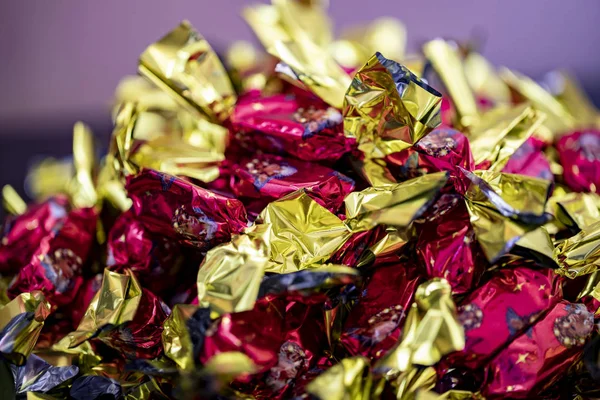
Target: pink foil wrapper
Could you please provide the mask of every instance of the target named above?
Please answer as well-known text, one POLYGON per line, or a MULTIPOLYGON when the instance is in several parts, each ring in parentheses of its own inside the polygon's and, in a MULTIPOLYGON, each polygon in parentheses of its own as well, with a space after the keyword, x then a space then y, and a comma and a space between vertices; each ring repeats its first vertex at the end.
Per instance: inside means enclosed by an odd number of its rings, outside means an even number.
POLYGON ((128 178, 126 188, 133 202, 133 210, 137 219, 151 232, 169 238, 177 240, 181 243, 203 249, 208 249, 220 243, 230 240, 231 235, 240 233, 248 224, 246 211, 243 205, 239 200, 228 198, 197 186, 182 179, 152 170, 143 170, 140 174, 128 178))
POLYGON ((554 306, 541 320, 502 350, 488 365, 488 382, 481 392, 487 399, 500 398, 536 398, 545 389, 552 385, 563 376, 562 372, 574 364, 581 356, 585 343, 590 337, 594 328, 593 314, 587 311, 584 305, 562 301, 554 306))
POLYGON ((489 264, 475 237, 475 233, 471 225, 468 211, 463 198, 455 194, 443 194, 421 220, 416 221, 415 226, 417 234, 416 252, 421 264, 425 267, 428 278, 440 277, 446 279, 450 284, 454 294, 461 294, 471 291, 478 283, 489 264))
MULTIPOLYGON (((54 306, 64 306, 72 303, 83 281, 82 270, 95 240, 97 213, 93 207, 71 210, 60 224, 55 225, 50 235, 44 236, 38 244, 38 248, 34 253, 29 263, 21 269, 8 290, 9 296, 13 298, 22 293, 38 290, 42 291, 49 302, 54 306)), ((43 225, 46 221, 40 220, 37 225, 43 225)))
POLYGON ((447 357, 444 364, 450 367, 463 366, 474 370, 482 367, 501 349, 522 334, 562 298, 562 293, 558 276, 550 269, 533 269, 528 266, 518 266, 514 267, 503 267, 495 271, 489 281, 479 287, 462 301, 458 309, 459 319, 465 330, 465 347, 463 351, 454 353, 447 357))
POLYGON ((181 257, 182 249, 178 242, 172 239, 154 234, 147 230, 145 226, 135 218, 133 212, 129 210, 118 217, 108 236, 107 247, 107 268, 116 272, 125 273, 126 268, 134 272, 139 278, 142 286, 159 295, 173 288, 178 282, 178 273, 182 262, 181 257))
POLYGON ((240 99, 230 119, 231 129, 234 134, 234 144, 254 152, 258 149, 270 154, 288 154, 299 159, 309 161, 335 161, 351 149, 349 140, 343 134, 343 116, 338 110, 312 98, 307 98, 297 95, 276 95, 271 97, 255 98, 249 97, 240 99))
POLYGON ((553 181, 554 177, 548 160, 543 151, 545 144, 540 140, 534 137, 530 137, 509 159, 502 172, 515 174, 519 174, 534 177, 553 181))
POLYGON ((5 274, 12 274, 16 273, 30 262, 33 254, 37 252, 40 244, 43 238, 53 235, 55 231, 59 230, 67 217, 68 213, 68 199, 63 196, 59 196, 51 198, 40 204, 31 205, 23 215, 9 218, 4 225, 4 233, 0 247, 0 273, 5 274))
POLYGON ((418 275, 416 266, 408 260, 395 255, 388 255, 377 259, 373 267, 374 271, 362 288, 359 296, 344 323, 340 337, 340 341, 347 353, 353 356, 360 355, 374 359, 381 357, 399 340, 407 311, 413 299, 414 292, 423 279, 418 275))
POLYGON ((600 131, 592 130, 575 132, 561 137, 557 142, 556 147, 559 155, 560 161, 564 169, 563 176, 566 183, 572 190, 580 192, 596 192, 600 185, 600 131))

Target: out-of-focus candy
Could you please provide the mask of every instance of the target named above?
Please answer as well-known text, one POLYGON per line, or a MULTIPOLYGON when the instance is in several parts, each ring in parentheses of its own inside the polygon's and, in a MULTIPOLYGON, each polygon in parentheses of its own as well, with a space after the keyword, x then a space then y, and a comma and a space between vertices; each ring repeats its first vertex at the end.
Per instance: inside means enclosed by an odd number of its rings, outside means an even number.
POLYGON ((575 191, 591 192, 595 193, 600 185, 600 131, 594 130, 587 130, 574 132, 563 136, 559 139, 556 145, 560 159, 560 161, 564 168, 564 179, 568 186, 575 191))
POLYGON ((367 158, 382 158, 387 155, 407 149, 421 139, 440 124, 440 110, 441 94, 419 79, 405 67, 376 52, 356 74, 346 93, 344 104, 344 129, 347 136, 356 139, 359 148, 367 158))
POLYGON ((106 399, 112 398, 116 400, 121 398, 122 394, 122 390, 120 384, 113 379, 101 376, 88 375, 81 377, 74 381, 69 392, 70 397, 76 400, 84 400, 88 399, 93 400, 101 398, 106 399))
POLYGON ((336 109, 318 101, 300 96, 277 95, 264 98, 243 98, 236 106, 230 120, 232 128, 235 133, 234 137, 238 144, 252 151, 260 149, 268 153, 277 154, 286 153, 299 159, 310 161, 330 160, 335 161, 350 150, 350 143, 344 135, 342 126, 343 118, 341 113, 336 109))
POLYGON ((205 249, 230 239, 231 235, 242 231, 247 224, 246 212, 242 203, 235 199, 229 199, 199 187, 182 179, 151 170, 145 170, 136 176, 128 179, 127 190, 133 201, 133 209, 137 218, 149 230, 154 233, 178 240, 182 243, 205 249))
POLYGON ((581 356, 583 346, 589 338, 594 329, 594 323, 593 314, 589 313, 583 305, 563 301, 554 306, 540 321, 535 324, 527 334, 523 334, 509 345, 492 360, 488 367, 489 371, 489 381, 483 391, 483 395, 487 398, 504 398, 508 395, 512 398, 532 398, 553 384, 560 376, 556 372, 568 367, 581 356))
POLYGON ((480 54, 472 51, 468 54, 464 60, 464 67, 465 75, 470 86, 473 91, 478 97, 492 100, 494 105, 510 103, 511 95, 509 88, 502 80, 491 63, 480 54))
POLYGON ((530 137, 527 141, 520 146, 509 159, 502 171, 506 173, 519 174, 553 181, 554 179, 551 167, 547 158, 542 151, 543 147, 543 143, 534 137, 530 137))
POLYGON ((22 293, 9 303, 0 308, 0 352, 1 356, 19 365, 23 364, 32 351, 35 345, 39 335, 51 310, 50 304, 46 301, 42 293, 38 291, 34 291, 30 293, 22 293))
POLYGON ((212 120, 223 121, 228 117, 236 100, 236 95, 224 68, 214 51, 208 43, 186 20, 157 42, 147 48, 140 58, 139 72, 171 95, 184 106, 205 116, 212 120))
POLYGON ((39 290, 43 292, 49 302, 55 307, 69 304, 75 297, 79 288, 83 281, 82 272, 95 238, 97 219, 97 211, 92 208, 81 208, 67 212, 64 208, 51 205, 50 216, 49 220, 36 219, 30 221, 37 226, 44 225, 51 222, 58 215, 63 215, 61 223, 55 225, 46 237, 38 237, 37 248, 34 252, 29 263, 20 270, 16 279, 9 288, 9 294, 14 297, 21 293, 39 290))
POLYGON ((567 110, 575 119, 579 127, 590 128, 598 125, 598 110, 579 85, 576 79, 566 71, 554 71, 546 75, 544 82, 549 86, 548 89, 553 95, 567 110))
POLYGON ((27 204, 25 202, 11 185, 4 185, 2 188, 2 206, 5 211, 11 215, 20 215, 26 212, 27 208, 27 204))

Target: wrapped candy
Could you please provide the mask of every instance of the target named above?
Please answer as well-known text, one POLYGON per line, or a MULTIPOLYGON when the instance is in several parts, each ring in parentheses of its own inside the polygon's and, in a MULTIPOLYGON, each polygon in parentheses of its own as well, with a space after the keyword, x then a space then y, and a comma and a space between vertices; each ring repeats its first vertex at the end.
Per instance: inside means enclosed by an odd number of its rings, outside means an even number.
POLYGON ((134 177, 128 179, 127 190, 133 201, 133 209, 136 216, 151 232, 175 239, 182 243, 200 248, 209 248, 218 243, 229 240, 232 234, 241 232, 247 224, 246 212, 242 203, 235 199, 229 199, 194 185, 180 178, 164 174, 151 170, 147 170, 134 177))
POLYGON ((598 143, 600 143, 600 132, 593 130, 587 130, 589 131, 575 132, 562 136, 556 145, 561 162, 565 166, 564 173, 564 179, 568 186, 575 191, 596 192, 597 185, 600 185, 598 173, 600 154, 598 154, 598 143))

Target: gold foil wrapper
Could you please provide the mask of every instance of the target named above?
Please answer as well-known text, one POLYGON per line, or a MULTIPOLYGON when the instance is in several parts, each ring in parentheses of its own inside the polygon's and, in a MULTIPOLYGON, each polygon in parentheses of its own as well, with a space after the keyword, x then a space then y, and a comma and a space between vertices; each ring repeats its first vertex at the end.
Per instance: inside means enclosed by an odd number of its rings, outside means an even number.
POLYGON ((387 55, 390 59, 406 61, 406 54, 407 34, 405 25, 400 21, 391 17, 384 17, 373 20, 369 23, 351 27, 343 30, 338 40, 331 43, 329 47, 330 51, 339 64, 348 67, 358 68, 377 51, 387 55))
POLYGON ((75 207, 91 207, 97 204, 98 198, 95 186, 95 173, 97 169, 97 165, 93 133, 89 127, 82 122, 78 122, 74 125, 73 132, 73 159, 75 174, 69 185, 69 192, 71 200, 75 207))
POLYGON ((434 367, 428 367, 426 368, 413 368, 401 373, 395 380, 396 392, 396 398, 400 400, 411 400, 422 397, 424 393, 429 393, 435 387, 437 375, 434 367))
POLYGON ((477 105, 475 98, 467 80, 458 47, 455 43, 448 42, 441 39, 437 39, 426 43, 423 47, 423 51, 426 57, 432 64, 436 72, 441 79, 452 100, 458 115, 457 125, 462 128, 468 128, 477 122, 479 117, 477 105))
POLYGON ((409 371, 414 365, 423 366, 431 366, 437 363, 444 356, 452 352, 463 350, 465 343, 464 330, 457 318, 456 310, 451 294, 451 288, 446 280, 436 278, 420 285, 415 294, 415 300, 410 309, 403 330, 402 338, 395 347, 376 363, 375 369, 389 376, 395 376, 401 372, 409 371))
POLYGON ((33 350, 44 324, 44 322, 51 312, 51 306, 45 299, 44 295, 39 291, 34 291, 30 293, 23 293, 4 306, 0 307, 0 331, 4 330, 13 319, 23 313, 33 313, 32 318, 24 320, 17 326, 13 326, 11 329, 4 332, 3 343, 9 346, 6 348, 0 347, 0 352, 3 357, 19 365, 22 364, 33 350), (7 341, 10 337, 10 343, 7 341))
POLYGON ((179 368, 186 371, 190 371, 194 369, 195 364, 193 356, 193 345, 187 329, 186 322, 194 313, 199 308, 194 305, 178 304, 173 307, 172 312, 163 324, 162 341, 164 349, 165 355, 175 362, 179 368))
POLYGON ((236 95, 225 69, 214 51, 208 43, 186 20, 157 42, 149 46, 140 57, 139 72, 153 83, 173 96, 176 101, 193 112, 197 112, 212 121, 221 122, 227 119, 237 99, 236 95))
POLYGON ((70 333, 58 343, 66 344, 70 348, 76 347, 90 338, 102 327, 106 325, 119 325, 129 321, 133 320, 142 296, 142 290, 140 284, 132 273, 128 271, 124 275, 105 269, 101 286, 88 307, 76 331, 70 333))
POLYGON ((370 370, 370 364, 368 359, 363 357, 351 357, 343 359, 338 363, 319 375, 311 382, 306 386, 306 391, 316 397, 323 400, 364 400, 375 399, 379 397, 375 391, 375 385, 372 374, 370 370))
POLYGON ((343 112, 344 116, 344 128, 346 136, 356 138, 360 150, 364 153, 366 158, 382 158, 390 154, 409 148, 441 123, 440 114, 441 94, 423 82, 405 67, 376 53, 356 73, 346 93, 343 112))
POLYGON ((263 236, 265 242, 270 245, 270 263, 266 268, 266 272, 286 273, 293 272, 307 268, 313 268, 323 264, 332 254, 348 240, 352 233, 343 221, 312 199, 304 191, 298 191, 268 205, 260 214, 259 223, 271 225, 263 236))
POLYGON ((597 221, 600 220, 600 196, 595 193, 565 193, 556 189, 549 201, 550 210, 558 222, 568 228, 576 231, 597 221))
POLYGON ((8 213, 12 215, 20 215, 24 213, 27 209, 27 205, 21 197, 11 185, 4 185, 2 188, 2 205, 4 210, 8 213))
POLYGON ((546 80, 550 85, 554 96, 566 109, 575 118, 578 128, 589 128, 598 127, 599 118, 599 114, 598 110, 593 103, 585 93, 578 83, 576 79, 565 71, 556 71, 547 75, 546 80))
POLYGON ((565 240, 557 245, 554 254, 559 263, 560 268, 556 270, 557 273, 570 278, 574 278, 595 272, 600 264, 600 222, 596 222, 591 225, 585 227, 577 234, 565 240))
POLYGON ((464 71, 469 85, 475 94, 486 99, 491 99, 495 105, 511 103, 511 96, 510 89, 500 77, 497 72, 495 67, 485 58, 481 54, 474 52, 470 52, 464 60, 464 71))
POLYGON ((346 222, 353 231, 365 231, 381 224, 397 227, 406 227, 425 210, 427 206, 437 193, 446 183, 448 178, 446 172, 439 172, 418 177, 398 184, 381 187, 371 187, 359 192, 350 193, 345 199, 346 214, 347 218, 346 222))
POLYGON ((271 231, 271 225, 256 225, 251 233, 232 237, 231 242, 217 246, 208 252, 199 269, 197 282, 198 290, 198 298, 201 305, 205 307, 210 306, 212 310, 220 314, 244 311, 252 309, 256 300, 261 282, 268 265, 271 248, 268 241, 271 231))
POLYGON ((34 164, 28 171, 26 178, 26 188, 29 190, 27 194, 37 202, 41 202, 54 195, 68 192, 68 187, 74 174, 74 167, 71 160, 65 159, 46 158, 34 164))
POLYGON ((567 132, 571 130, 575 127, 575 120, 565 107, 548 92, 533 80, 525 76, 505 68, 500 69, 500 77, 509 85, 511 89, 538 109, 546 114, 547 118, 544 124, 547 127, 555 134, 559 134, 567 132))
POLYGON ((475 175, 466 171, 471 177, 472 183, 465 195, 466 203, 477 239, 489 261, 494 261, 509 250, 522 236, 547 222, 549 216, 544 213, 552 182, 521 175, 500 173, 495 171, 476 171, 475 175))
POLYGON ((488 170, 501 171, 514 153, 542 124, 546 116, 528 105, 524 104, 510 107, 499 107, 482 114, 477 124, 472 127, 469 136, 470 146, 476 165, 486 161, 490 163, 488 170))

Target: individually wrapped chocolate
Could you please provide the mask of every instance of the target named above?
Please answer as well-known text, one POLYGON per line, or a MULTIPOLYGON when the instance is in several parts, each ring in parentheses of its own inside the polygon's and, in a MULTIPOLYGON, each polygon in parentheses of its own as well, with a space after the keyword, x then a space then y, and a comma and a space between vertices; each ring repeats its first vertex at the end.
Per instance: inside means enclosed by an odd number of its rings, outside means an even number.
POLYGON ((39 219, 32 219, 32 224, 39 226, 51 223, 56 214, 66 213, 59 225, 54 227, 50 234, 42 238, 38 237, 37 248, 33 253, 30 261, 21 269, 9 289, 9 296, 16 297, 21 293, 40 290, 54 307, 70 304, 75 297, 79 288, 83 281, 82 272, 95 239, 97 216, 97 211, 92 208, 80 208, 68 212, 63 208, 53 208, 49 220, 39 219))
POLYGON ((344 109, 344 128, 346 135, 356 139, 359 148, 367 158, 379 158, 408 148, 417 142, 440 124, 440 108, 441 94, 419 79, 405 67, 376 52, 356 74, 345 96, 344 109))
POLYGON ((145 170, 136 176, 128 179, 127 190, 133 201, 133 209, 136 216, 151 232, 175 239, 185 244, 205 249, 230 239, 231 235, 242 231, 247 225, 246 211, 242 203, 235 199, 227 198, 204 189, 182 179, 151 170, 145 170))
POLYGON ((271 97, 247 98, 242 98, 236 106, 230 120, 236 142, 241 146, 252 151, 259 149, 271 154, 288 154, 299 159, 309 161, 317 161, 326 160, 335 161, 350 150, 350 141, 344 136, 342 124, 343 118, 341 113, 336 109, 312 98, 298 95, 276 95, 271 97))
POLYGON ((510 344, 494 358, 488 366, 489 381, 481 393, 488 398, 504 398, 507 394, 512 398, 532 398, 553 384, 561 376, 555 373, 568 367, 580 357, 584 346, 594 329, 593 315, 581 304, 574 304, 564 301, 557 304, 538 322, 527 333, 522 335, 510 344))

